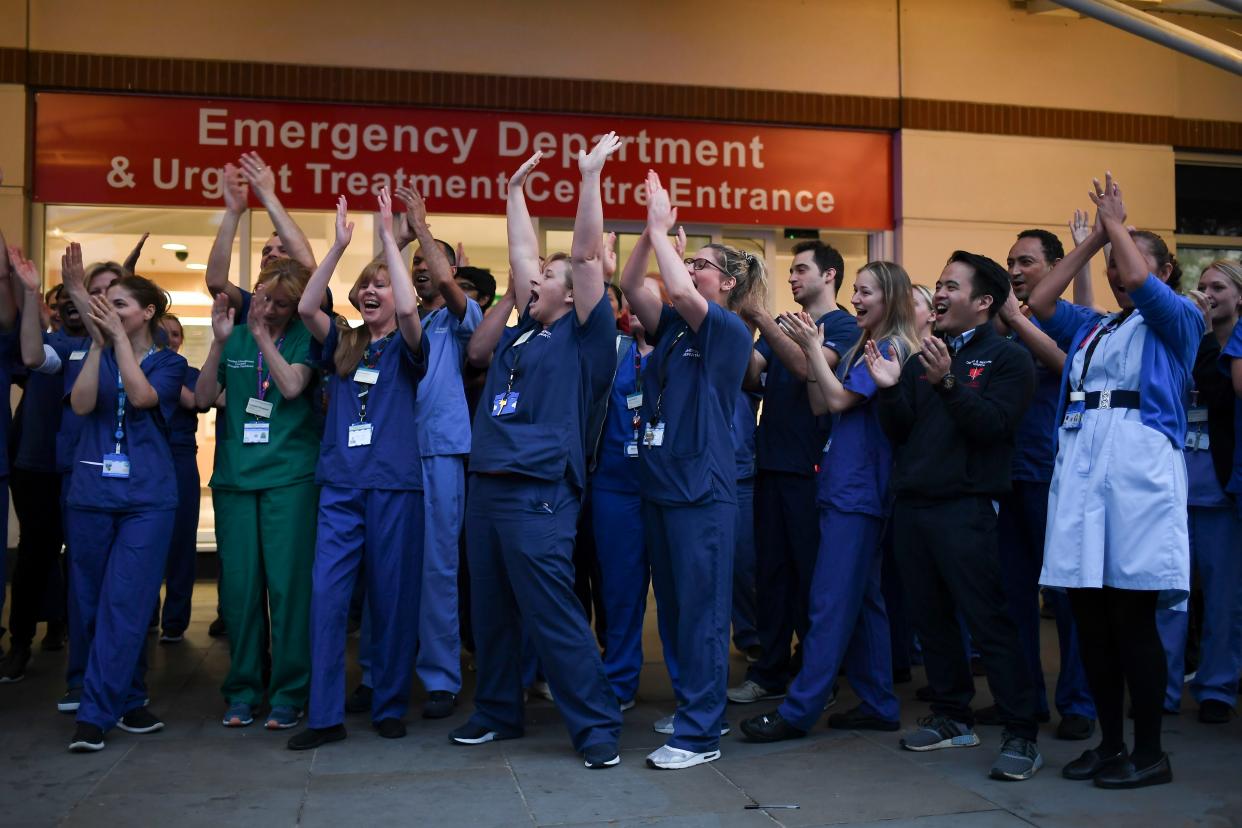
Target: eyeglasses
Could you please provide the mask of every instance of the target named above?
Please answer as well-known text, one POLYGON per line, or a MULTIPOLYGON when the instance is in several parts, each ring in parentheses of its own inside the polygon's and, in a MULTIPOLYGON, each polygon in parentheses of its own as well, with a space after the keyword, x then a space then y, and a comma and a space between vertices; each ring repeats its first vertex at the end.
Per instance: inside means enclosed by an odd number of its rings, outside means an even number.
POLYGON ((682 261, 692 271, 697 272, 710 267, 716 269, 726 276, 730 275, 726 270, 713 262, 703 258, 687 258, 682 261))

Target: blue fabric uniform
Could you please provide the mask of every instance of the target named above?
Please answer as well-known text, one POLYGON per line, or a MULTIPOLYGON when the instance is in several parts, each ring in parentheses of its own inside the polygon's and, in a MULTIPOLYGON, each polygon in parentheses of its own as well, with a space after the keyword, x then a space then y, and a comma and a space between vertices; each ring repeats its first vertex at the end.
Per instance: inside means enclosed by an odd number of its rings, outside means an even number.
POLYGON ((146 633, 165 564, 177 501, 176 489, 168 485, 175 473, 166 429, 176 409, 186 368, 186 360, 169 350, 155 350, 144 358, 140 366, 159 398, 157 407, 138 410, 126 399, 123 418, 118 426, 119 370, 111 348, 101 355, 97 401, 94 410, 82 420, 67 497, 66 524, 71 553, 69 563, 71 647, 75 641, 88 649, 78 720, 109 731, 126 712, 143 705, 146 695, 144 683, 146 633), (129 460, 129 477, 103 477, 102 460, 113 454, 124 454, 129 460))
POLYGON ((741 389, 735 409, 733 423, 737 470, 737 518, 735 526, 735 546, 732 599, 732 641, 741 652, 760 644, 756 623, 756 613, 754 495, 754 485, 756 470, 756 427, 759 396, 741 389))
MULTIPOLYGON (((754 496, 756 561, 757 628, 762 655, 747 671, 747 678, 773 691, 783 690, 798 667, 789 650, 795 633, 801 641, 807 633, 809 596, 819 542, 815 471, 832 428, 829 416, 816 417, 811 411, 806 383, 793 375, 775 355, 768 343, 761 338, 755 348, 768 362, 762 382, 763 410, 756 435, 757 473, 754 496)), ((859 335, 855 318, 840 306, 816 320, 824 329, 824 345, 840 355, 849 350, 859 335)))
POLYGON ((591 411, 606 396, 615 366, 615 323, 607 296, 602 297, 583 325, 573 310, 545 328, 527 315, 502 334, 491 363, 473 425, 467 509, 467 544, 478 679, 471 723, 508 735, 520 735, 524 728, 521 657, 523 632, 530 637, 577 751, 596 744, 616 745, 620 729, 620 709, 603 669, 599 651, 573 588, 572 550, 582 491, 586 484, 587 425, 591 411))
MULTIPOLYGON (((779 713, 796 728, 809 731, 822 714, 842 665, 867 714, 889 721, 899 720, 899 704, 893 691, 890 635, 881 586, 882 536, 890 505, 888 486, 893 453, 875 412, 876 385, 860 358, 852 365, 837 368, 845 388, 863 397, 863 401, 838 415, 820 473, 817 502, 820 509, 820 544, 810 594, 810 627, 802 647, 803 667, 791 683, 779 713)), ((879 347, 888 356, 893 350, 887 341, 879 347)))
POLYGON ((672 307, 665 307, 651 339, 655 349, 644 372, 643 420, 653 435, 662 428, 662 445, 644 435, 640 443, 643 518, 666 661, 676 665, 675 693, 677 706, 670 746, 695 752, 716 750, 725 707, 735 538, 737 467, 732 425, 739 392, 752 345, 750 333, 737 315, 713 303, 696 332, 672 307))
MULTIPOLYGON (((1036 685, 1038 713, 1048 714, 1048 701, 1040 647, 1039 575, 1043 560, 1049 489, 1056 455, 1057 409, 1060 396, 1060 375, 1041 364, 1032 354, 1036 375, 1036 388, 1032 401, 1017 427, 1012 471, 1013 491, 1000 497, 997 524, 1000 569, 1008 611, 1018 628, 1023 652, 1036 685)), ((1077 636, 1068 600, 1062 591, 1048 590, 1045 599, 1054 610, 1060 654, 1060 666, 1055 689, 1055 704, 1060 716, 1075 715, 1094 720, 1096 714, 1077 642, 1077 636)), ((1070 346, 1069 337, 1062 336, 1056 343, 1065 352, 1070 346)), ((1040 328, 1037 318, 1030 321, 1040 328)))
POLYGON ((639 355, 637 343, 631 341, 618 362, 609 397, 596 467, 591 479, 591 521, 600 573, 602 598, 607 622, 602 665, 618 701, 632 700, 637 692, 642 664, 642 634, 650 576, 650 569, 643 533, 637 442, 642 432, 634 425, 638 412, 629 405, 643 389, 638 380, 649 358, 639 355))
MULTIPOLYGON (((181 634, 187 629, 190 620, 193 588, 196 573, 197 533, 200 508, 201 483, 197 463, 196 435, 199 412, 178 405, 170 424, 169 441, 174 463, 178 499, 165 576, 166 583, 161 625, 164 634, 181 634)), ((200 371, 187 365, 183 386, 193 393, 200 371)))
MULTIPOLYGON (((376 722, 405 715, 417 641, 423 538, 423 477, 418 436, 408 428, 419 384, 427 369, 427 337, 422 338, 419 349, 411 349, 398 331, 368 346, 358 367, 379 373, 373 383, 359 381, 365 374, 331 375, 326 422, 315 480, 321 487, 310 613, 311 673, 308 724, 321 729, 344 722, 345 637, 349 605, 360 565, 365 571, 372 633, 372 719, 376 722)), ((333 324, 323 345, 323 368, 332 368, 340 330, 333 324)))

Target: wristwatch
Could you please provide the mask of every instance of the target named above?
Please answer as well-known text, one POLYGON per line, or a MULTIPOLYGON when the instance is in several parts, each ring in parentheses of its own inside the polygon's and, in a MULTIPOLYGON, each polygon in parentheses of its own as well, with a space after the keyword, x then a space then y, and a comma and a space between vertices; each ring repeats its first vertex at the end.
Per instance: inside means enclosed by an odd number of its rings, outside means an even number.
POLYGON ((939 384, 939 387, 944 390, 950 390, 954 388, 956 384, 956 376, 950 372, 945 374, 939 384))

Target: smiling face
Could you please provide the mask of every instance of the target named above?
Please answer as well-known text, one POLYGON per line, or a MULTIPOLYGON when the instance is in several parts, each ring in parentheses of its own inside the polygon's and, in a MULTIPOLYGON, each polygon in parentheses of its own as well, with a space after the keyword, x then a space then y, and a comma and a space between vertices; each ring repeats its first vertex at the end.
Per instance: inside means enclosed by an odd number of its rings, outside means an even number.
POLYGON ((415 250, 412 262, 412 274, 414 282, 415 291, 420 301, 425 304, 435 300, 440 295, 432 282, 429 267, 422 250, 421 245, 415 250))
POLYGON ((1007 267, 1010 277, 1012 288, 1016 298, 1023 303, 1027 301, 1031 291, 1051 269, 1054 263, 1048 262, 1041 241, 1035 237, 1024 237, 1018 239, 1010 249, 1007 259, 1007 267))
POLYGON ((857 325, 870 333, 878 330, 885 316, 886 304, 879 282, 871 271, 864 269, 858 273, 855 281, 851 303, 854 309, 857 325))
POLYGON ((980 313, 986 313, 991 304, 991 296, 984 294, 972 299, 974 279, 973 267, 963 262, 951 262, 946 266, 937 282, 933 298, 933 309, 936 315, 933 327, 936 331, 955 336, 980 325, 980 313))
POLYGON ((277 260, 290 258, 290 254, 287 251, 282 241, 278 235, 273 233, 262 248, 261 254, 260 269, 264 269, 273 262, 277 260))
POLYGON ((369 273, 362 274, 353 291, 364 322, 369 327, 385 327, 395 315, 395 306, 389 274, 386 268, 380 267, 369 273))
POLYGON ((261 297, 256 297, 249 312, 254 315, 272 331, 279 331, 285 328, 296 312, 298 303, 290 295, 287 289, 277 281, 269 280, 261 297))
POLYGON ((1238 284, 1216 268, 1208 268, 1201 274, 1197 289, 1206 295, 1211 308, 1210 319, 1213 326, 1231 324, 1238 318, 1242 297, 1238 284))
POLYGON ((816 263, 813 250, 805 250, 795 255, 789 271, 789 282, 794 299, 802 308, 814 305, 822 296, 834 275, 832 271, 821 271, 816 263))
POLYGON ((914 310, 914 319, 919 337, 922 338, 930 335, 937 314, 928 302, 923 290, 913 290, 912 295, 914 310))
POLYGON ((695 287, 702 297, 712 303, 727 306, 728 296, 737 283, 736 279, 724 270, 724 257, 721 251, 711 247, 703 247, 692 258, 708 263, 698 271, 692 266, 686 267, 695 287))
POLYGON ((184 332, 179 320, 166 317, 161 320, 161 324, 168 338, 168 347, 175 353, 179 353, 184 341, 184 332))
POLYGON ((572 307, 572 298, 570 264, 567 259, 555 259, 549 261, 538 276, 531 279, 529 313, 532 318, 543 325, 551 324, 572 307))
POLYGON ((72 335, 81 335, 85 330, 80 313, 70 298, 67 290, 61 289, 56 296, 54 308, 56 314, 65 330, 72 335))
POLYGON ((123 328, 128 336, 132 336, 146 326, 154 316, 156 309, 153 305, 142 306, 130 291, 120 286, 109 287, 106 293, 107 299, 120 318, 123 328))

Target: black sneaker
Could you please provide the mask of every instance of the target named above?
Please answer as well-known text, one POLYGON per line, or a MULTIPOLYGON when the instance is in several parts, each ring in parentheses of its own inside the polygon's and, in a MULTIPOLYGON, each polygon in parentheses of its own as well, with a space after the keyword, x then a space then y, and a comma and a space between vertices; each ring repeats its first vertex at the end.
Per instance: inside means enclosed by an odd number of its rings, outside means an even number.
POLYGON ((105 745, 102 730, 95 725, 84 723, 78 723, 68 748, 70 752, 80 753, 95 752, 103 749, 105 745))
MULTIPOLYGON (((1198 714, 1199 722, 1207 724, 1227 724, 1234 713, 1233 708, 1226 703, 1215 699, 1207 699, 1200 703, 1198 714)), ((4 680, 0 676, 0 681, 4 680)))
POLYGON ((832 729, 851 730, 870 730, 892 732, 900 729, 900 722, 883 719, 865 711, 861 704, 851 709, 837 714, 833 714, 828 717, 827 726, 832 729))
POLYGON ((139 707, 126 713, 117 724, 118 728, 130 733, 139 734, 151 733, 162 730, 166 724, 157 717, 146 707, 139 707))
POLYGON ((495 741, 517 738, 513 735, 505 735, 472 722, 468 722, 449 733, 449 740, 457 744, 468 745, 475 745, 495 741))
POLYGON ((423 707, 422 717, 426 719, 439 719, 446 718, 452 715, 456 704, 456 696, 448 691, 431 691, 423 707))
POLYGON ((369 713, 372 707, 373 693, 373 689, 363 684, 359 684, 355 689, 346 699, 345 704, 345 711, 348 713, 369 713))
POLYGON ((805 737, 807 732, 796 728, 785 720, 777 710, 741 721, 740 727, 747 740, 754 742, 774 742, 805 737))
POLYGON ((0 663, 0 683, 15 683, 24 679, 26 667, 31 659, 31 647, 27 644, 13 646, 6 657, 0 663))
POLYGON ((223 618, 219 614, 209 626, 208 631, 208 635, 213 638, 227 637, 227 629, 223 618))
POLYGON ((393 717, 389 717, 372 724, 374 728, 380 737, 387 739, 393 739, 404 738, 407 734, 407 730, 405 725, 400 719, 393 717))
POLYGON ((583 752, 585 767, 589 769, 602 769, 619 765, 620 759, 616 745, 609 743, 598 743, 587 747, 583 752))
POLYGON ((339 724, 326 728, 314 728, 308 727, 290 738, 287 743, 287 749, 298 751, 315 749, 329 743, 344 740, 347 735, 344 725, 339 724))
POLYGON ((1095 720, 1087 717, 1073 714, 1063 715, 1057 727, 1056 738, 1063 740, 1080 741, 1089 739, 1095 733, 1095 720))

